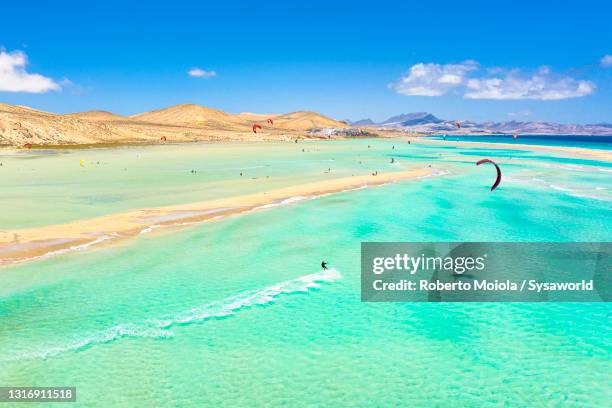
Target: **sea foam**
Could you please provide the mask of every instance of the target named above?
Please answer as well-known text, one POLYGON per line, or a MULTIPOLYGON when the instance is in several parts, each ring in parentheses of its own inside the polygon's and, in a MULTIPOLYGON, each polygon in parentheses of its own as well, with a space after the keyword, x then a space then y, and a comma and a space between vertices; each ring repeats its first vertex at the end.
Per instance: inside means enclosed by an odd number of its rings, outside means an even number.
POLYGON ((204 305, 159 321, 157 323, 160 328, 167 328, 179 324, 186 324, 198 321, 225 317, 233 315, 242 310, 250 308, 254 306, 274 303, 279 296, 300 293, 307 293, 310 289, 320 287, 321 283, 334 281, 340 278, 341 274, 335 269, 330 269, 316 273, 303 276, 296 279, 283 282, 260 289, 244 292, 234 296, 226 298, 220 301, 209 303, 204 305))
POLYGON ((170 327, 232 316, 239 312, 257 306, 273 304, 280 296, 303 293, 304 294, 315 288, 319 288, 321 284, 335 281, 341 278, 341 273, 334 269, 330 269, 306 275, 259 289, 249 290, 230 297, 156 319, 150 319, 138 324, 133 323, 119 324, 98 332, 58 345, 51 345, 42 350, 18 352, 12 355, 0 357, 0 361, 14 361, 39 358, 44 359, 68 352, 84 350, 99 344, 107 344, 123 338, 140 338, 167 339, 175 336, 170 327))

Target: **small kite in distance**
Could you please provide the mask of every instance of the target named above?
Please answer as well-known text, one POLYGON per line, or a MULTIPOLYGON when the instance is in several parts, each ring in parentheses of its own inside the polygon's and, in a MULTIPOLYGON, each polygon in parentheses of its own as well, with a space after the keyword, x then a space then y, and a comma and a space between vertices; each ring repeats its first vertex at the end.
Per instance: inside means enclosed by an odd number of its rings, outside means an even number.
POLYGON ((255 124, 253 124, 252 129, 254 133, 257 133, 256 129, 262 129, 261 125, 255 124))

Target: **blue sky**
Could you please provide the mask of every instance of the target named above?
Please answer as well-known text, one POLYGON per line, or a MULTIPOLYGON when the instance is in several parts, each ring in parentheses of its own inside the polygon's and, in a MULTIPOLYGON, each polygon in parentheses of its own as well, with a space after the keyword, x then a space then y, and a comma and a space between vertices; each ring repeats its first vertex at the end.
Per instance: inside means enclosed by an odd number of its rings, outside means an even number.
POLYGON ((612 122, 612 55, 612 29, 612 3, 604 1, 431 1, 384 2, 220 2, 188 1, 143 3, 108 1, 98 4, 83 2, 4 2, 0 27, 0 102, 30 106, 60 113, 96 109, 131 114, 181 103, 196 103, 233 112, 278 113, 299 110, 314 110, 339 119, 371 118, 377 121, 402 112, 427 111, 446 119, 499 120, 544 120, 581 123, 612 122))

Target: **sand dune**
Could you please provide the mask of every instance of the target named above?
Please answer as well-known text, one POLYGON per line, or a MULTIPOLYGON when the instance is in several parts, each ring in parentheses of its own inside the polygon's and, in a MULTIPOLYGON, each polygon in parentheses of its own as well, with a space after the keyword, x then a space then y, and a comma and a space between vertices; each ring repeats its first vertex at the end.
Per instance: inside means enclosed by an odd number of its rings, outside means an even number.
POLYGON ((284 115, 267 115, 249 113, 231 114, 219 110, 191 104, 184 104, 126 117, 104 111, 92 111, 62 115, 42 111, 26 107, 9 105, 0 103, 0 145, 13 146, 35 145, 108 144, 160 142, 163 137, 167 142, 177 141, 181 142, 207 140, 288 140, 297 137, 314 137, 305 131, 313 128, 346 127, 348 125, 313 112, 297 112, 284 115), (256 122, 263 127, 256 135, 252 131, 252 126, 256 122), (271 116, 274 120, 274 126, 265 122, 271 116))

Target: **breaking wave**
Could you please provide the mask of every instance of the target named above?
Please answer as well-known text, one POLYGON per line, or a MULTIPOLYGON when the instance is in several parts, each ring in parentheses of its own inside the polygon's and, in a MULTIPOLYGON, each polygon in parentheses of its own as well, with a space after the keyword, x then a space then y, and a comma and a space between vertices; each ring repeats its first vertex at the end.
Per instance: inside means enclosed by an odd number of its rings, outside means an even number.
POLYGON ((6 358, 0 357, 0 361, 13 361, 29 359, 52 357, 66 352, 83 350, 99 344, 110 343, 123 338, 141 338, 166 339, 174 337, 174 333, 169 329, 173 326, 182 325, 232 316, 239 312, 257 306, 273 304, 279 297, 287 295, 308 293, 311 289, 318 288, 324 283, 329 283, 341 278, 341 273, 334 269, 329 269, 262 288, 243 292, 233 296, 184 311, 157 319, 149 319, 139 324, 130 323, 116 325, 104 330, 59 346, 51 346, 39 351, 16 353, 6 358))

